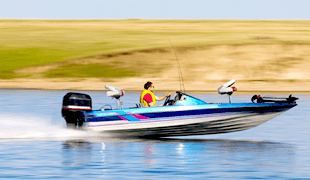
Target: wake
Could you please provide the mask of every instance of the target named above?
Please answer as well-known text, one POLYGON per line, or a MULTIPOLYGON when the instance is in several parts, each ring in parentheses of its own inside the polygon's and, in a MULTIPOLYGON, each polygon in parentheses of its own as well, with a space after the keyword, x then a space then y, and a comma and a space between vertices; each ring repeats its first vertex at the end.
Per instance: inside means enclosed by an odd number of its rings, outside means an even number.
POLYGON ((11 115, 2 115, 0 118, 0 140, 9 139, 65 139, 89 137, 97 136, 99 134, 82 131, 66 129, 65 121, 59 120, 55 120, 46 118, 29 116, 11 115))

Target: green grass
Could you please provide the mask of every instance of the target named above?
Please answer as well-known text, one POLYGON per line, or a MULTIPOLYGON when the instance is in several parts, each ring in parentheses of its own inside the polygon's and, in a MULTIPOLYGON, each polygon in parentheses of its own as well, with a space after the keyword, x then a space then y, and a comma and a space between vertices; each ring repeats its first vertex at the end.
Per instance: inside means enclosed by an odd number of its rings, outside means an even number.
POLYGON ((61 66, 60 68, 49 71, 46 75, 46 77, 51 78, 49 77, 56 78, 72 78, 77 77, 77 78, 98 77, 111 78, 128 77, 133 77, 139 75, 134 71, 129 70, 120 68, 118 68, 111 66, 107 66, 100 64, 90 64, 86 65, 76 64, 68 64, 70 65, 61 66))
MULTIPOLYGON (((35 66, 74 59, 95 55, 164 47, 170 47, 169 39, 175 46, 195 46, 217 44, 277 43, 298 42, 310 43, 310 30, 309 21, 268 21, 228 20, 0 20, 0 78, 12 78, 25 77, 25 75, 14 74, 14 70, 22 68, 35 66), (268 39, 256 39, 261 36, 272 38, 268 39)), ((80 77, 77 72, 83 67, 73 66, 68 67, 72 73, 66 72, 66 76, 80 77)), ((90 71, 84 76, 89 77, 102 77, 101 74, 95 71, 90 71)), ((127 72, 123 70, 123 76, 139 75, 138 71, 127 72)), ((45 77, 61 77, 49 72, 45 77)), ((115 77, 120 76, 115 73, 115 77)), ((54 70, 59 71, 64 69, 54 70)))

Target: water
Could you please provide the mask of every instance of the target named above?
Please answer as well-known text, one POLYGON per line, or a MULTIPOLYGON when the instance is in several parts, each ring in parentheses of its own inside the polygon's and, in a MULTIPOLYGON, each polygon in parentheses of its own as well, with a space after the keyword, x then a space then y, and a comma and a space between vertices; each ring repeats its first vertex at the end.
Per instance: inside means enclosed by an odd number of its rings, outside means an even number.
MULTIPOLYGON (((124 179, 166 179, 171 178, 176 179, 310 179, 310 146, 309 95, 297 95, 300 99, 297 107, 258 127, 244 131, 217 135, 169 138, 158 140, 128 139, 110 139, 101 134, 69 130, 65 129, 65 122, 60 114, 63 96, 68 92, 64 91, 33 91, 11 90, 0 90, 0 179, 124 179)), ((93 108, 97 109, 106 104, 111 104, 114 108, 116 105, 115 100, 105 96, 104 92, 85 92, 93 98, 93 108)), ((191 94, 209 102, 228 102, 227 97, 218 95, 191 94)), ((139 93, 127 93, 122 100, 125 107, 135 106, 135 102, 139 100, 139 93)), ((249 102, 252 95, 233 95, 232 102, 249 102)))

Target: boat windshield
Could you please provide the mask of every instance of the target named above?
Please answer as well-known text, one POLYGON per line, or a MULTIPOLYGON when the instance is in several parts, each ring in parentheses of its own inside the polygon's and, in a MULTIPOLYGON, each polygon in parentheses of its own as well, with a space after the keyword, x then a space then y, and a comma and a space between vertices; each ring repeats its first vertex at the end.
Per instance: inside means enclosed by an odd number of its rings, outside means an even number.
POLYGON ((178 105, 176 106, 183 105, 196 105, 207 104, 207 103, 201 100, 187 94, 183 93, 179 91, 177 91, 177 95, 175 97, 175 101, 173 105, 178 105))

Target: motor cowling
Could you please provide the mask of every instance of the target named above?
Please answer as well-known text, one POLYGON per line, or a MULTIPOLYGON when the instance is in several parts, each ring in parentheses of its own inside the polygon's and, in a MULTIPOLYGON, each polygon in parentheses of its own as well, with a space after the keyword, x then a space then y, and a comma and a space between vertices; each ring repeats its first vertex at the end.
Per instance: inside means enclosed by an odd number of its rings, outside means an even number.
POLYGON ((68 129, 69 128, 78 128, 82 126, 83 124, 83 117, 82 113, 91 111, 92 109, 92 101, 90 96, 86 94, 72 92, 68 92, 63 98, 62 111, 62 117, 66 120, 68 129))

